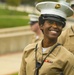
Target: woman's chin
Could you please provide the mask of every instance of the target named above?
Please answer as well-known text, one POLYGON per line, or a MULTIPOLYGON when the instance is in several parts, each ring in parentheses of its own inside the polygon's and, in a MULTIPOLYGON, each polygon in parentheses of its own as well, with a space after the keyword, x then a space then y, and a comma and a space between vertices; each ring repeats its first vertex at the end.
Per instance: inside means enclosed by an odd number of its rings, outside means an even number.
POLYGON ((59 37, 57 36, 50 36, 49 39, 51 39, 55 40, 59 37))

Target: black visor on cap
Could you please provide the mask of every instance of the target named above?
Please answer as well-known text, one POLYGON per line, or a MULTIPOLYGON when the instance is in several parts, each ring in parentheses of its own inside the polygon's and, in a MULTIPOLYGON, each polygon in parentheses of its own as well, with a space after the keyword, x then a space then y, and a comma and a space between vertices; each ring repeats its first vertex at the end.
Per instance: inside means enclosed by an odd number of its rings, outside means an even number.
POLYGON ((72 3, 71 8, 74 8, 74 4, 73 5, 72 3))
POLYGON ((29 24, 32 25, 33 25, 39 21, 30 21, 29 24))
POLYGON ((41 16, 43 20, 53 20, 59 22, 61 22, 63 26, 64 27, 66 23, 65 24, 66 19, 61 17, 57 15, 49 14, 42 14, 41 16))

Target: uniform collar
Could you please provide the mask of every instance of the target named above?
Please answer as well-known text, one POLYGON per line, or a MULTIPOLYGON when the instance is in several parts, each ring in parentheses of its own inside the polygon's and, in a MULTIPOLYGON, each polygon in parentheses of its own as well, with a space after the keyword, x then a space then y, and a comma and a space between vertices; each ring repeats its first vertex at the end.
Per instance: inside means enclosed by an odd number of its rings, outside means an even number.
MULTIPOLYGON (((58 43, 56 43, 52 46, 47 49, 43 54, 42 49, 42 42, 41 40, 38 44, 38 51, 37 49, 38 53, 45 55, 49 53, 48 52, 50 51, 50 48, 52 48, 58 43)), ((58 49, 56 49, 51 53, 56 56, 59 50, 59 47, 56 48, 58 49)))

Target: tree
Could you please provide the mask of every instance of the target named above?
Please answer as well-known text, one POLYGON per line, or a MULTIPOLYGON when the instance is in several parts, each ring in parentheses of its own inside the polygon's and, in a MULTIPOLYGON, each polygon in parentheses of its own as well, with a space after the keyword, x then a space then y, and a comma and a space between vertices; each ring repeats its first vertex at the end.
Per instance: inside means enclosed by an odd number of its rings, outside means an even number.
POLYGON ((52 1, 57 2, 59 0, 37 0, 37 2, 48 1, 52 1))
POLYGON ((20 5, 21 1, 22 0, 6 0, 7 5, 13 6, 17 6, 20 5))
POLYGON ((21 3, 24 4, 35 5, 33 4, 37 1, 35 0, 21 0, 21 3))

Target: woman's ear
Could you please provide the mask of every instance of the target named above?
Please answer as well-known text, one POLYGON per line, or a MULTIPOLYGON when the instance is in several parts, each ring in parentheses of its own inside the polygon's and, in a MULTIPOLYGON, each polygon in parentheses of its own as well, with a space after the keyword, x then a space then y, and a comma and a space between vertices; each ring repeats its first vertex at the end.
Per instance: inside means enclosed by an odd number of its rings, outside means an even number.
POLYGON ((40 29, 43 30, 43 25, 41 25, 43 24, 39 25, 40 29))

